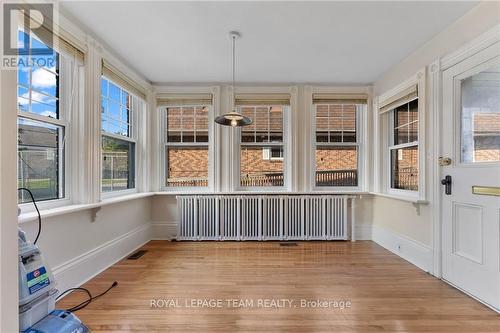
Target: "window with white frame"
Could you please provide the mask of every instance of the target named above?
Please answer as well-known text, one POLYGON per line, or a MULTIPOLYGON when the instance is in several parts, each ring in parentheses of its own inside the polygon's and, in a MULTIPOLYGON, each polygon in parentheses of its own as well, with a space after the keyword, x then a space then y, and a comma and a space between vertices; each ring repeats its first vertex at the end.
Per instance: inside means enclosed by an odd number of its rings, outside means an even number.
POLYGON ((162 107, 162 115, 164 123, 164 147, 165 175, 164 186, 169 188, 188 187, 208 187, 210 183, 209 171, 210 159, 210 143, 211 139, 209 122, 211 111, 211 107, 210 103, 202 103, 202 101, 197 104, 162 107))
POLYGON ((378 98, 379 128, 382 134, 380 138, 381 142, 381 154, 382 158, 379 162, 383 171, 380 175, 380 183, 376 183, 376 187, 390 195, 405 196, 414 199, 425 199, 423 172, 424 164, 424 152, 420 149, 424 143, 424 136, 422 130, 424 119, 423 104, 425 88, 425 70, 421 70, 413 77, 378 98))
POLYGON ((135 118, 135 97, 131 93, 112 81, 103 75, 101 81, 101 121, 102 143, 102 165, 101 192, 110 192, 126 190, 135 188, 136 148, 137 133, 134 122, 135 118))
MULTIPOLYGON (((60 199, 65 197, 65 136, 68 129, 68 110, 60 107, 63 103, 59 102, 61 98, 68 99, 72 97, 65 94, 61 96, 60 82, 62 77, 66 78, 71 77, 71 73, 61 71, 61 62, 70 62, 70 60, 63 57, 57 52, 49 47, 33 33, 18 30, 18 43, 22 45, 29 45, 29 54, 20 55, 17 77, 18 133, 18 186, 30 189, 37 201, 60 199), (44 49, 43 54, 31 54, 32 48, 44 49)), ((20 191, 18 201, 22 203, 31 200, 25 191, 20 191)), ((69 64, 63 68, 69 68, 69 64)))
POLYGON ((286 149, 285 116, 288 111, 288 105, 244 105, 238 107, 238 111, 253 120, 253 124, 241 128, 239 156, 239 183, 241 187, 282 187, 285 183, 285 161, 286 149))
POLYGON ((393 189, 413 191, 418 191, 419 175, 419 163, 418 110, 418 98, 395 108, 389 112, 389 138, 388 153, 390 161, 390 188, 393 189))
POLYGON ((330 98, 324 98, 313 96, 314 112, 314 119, 313 119, 315 131, 313 141, 314 145, 314 175, 313 186, 319 188, 337 187, 346 188, 357 188, 360 184, 360 164, 361 136, 359 131, 361 112, 366 106, 366 100, 348 100, 336 99, 334 95, 330 98))

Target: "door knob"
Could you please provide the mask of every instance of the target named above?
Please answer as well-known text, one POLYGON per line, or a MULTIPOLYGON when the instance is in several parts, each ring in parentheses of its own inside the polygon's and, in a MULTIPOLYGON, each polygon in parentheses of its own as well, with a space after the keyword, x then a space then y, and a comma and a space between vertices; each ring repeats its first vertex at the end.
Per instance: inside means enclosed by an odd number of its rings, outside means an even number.
POLYGON ((445 194, 447 195, 451 195, 452 193, 452 178, 450 175, 446 175, 444 179, 441 180, 441 184, 445 186, 445 194))

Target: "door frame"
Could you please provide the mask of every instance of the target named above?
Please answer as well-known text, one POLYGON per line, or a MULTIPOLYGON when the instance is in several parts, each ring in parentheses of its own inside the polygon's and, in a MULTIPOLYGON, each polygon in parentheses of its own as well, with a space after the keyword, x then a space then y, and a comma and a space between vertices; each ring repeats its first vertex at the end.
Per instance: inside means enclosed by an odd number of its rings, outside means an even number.
POLYGON ((441 168, 439 165, 439 158, 442 152, 442 137, 441 133, 442 127, 443 87, 443 72, 453 66, 469 58, 479 52, 497 43, 500 43, 500 24, 499 24, 453 52, 441 58, 438 58, 428 66, 429 76, 429 117, 433 122, 429 132, 432 134, 430 149, 431 149, 431 164, 429 172, 431 176, 431 193, 433 206, 432 215, 432 268, 431 274, 438 278, 442 279, 442 264, 443 260, 442 241, 442 227, 443 223, 442 218, 442 188, 440 181, 442 177, 441 168))

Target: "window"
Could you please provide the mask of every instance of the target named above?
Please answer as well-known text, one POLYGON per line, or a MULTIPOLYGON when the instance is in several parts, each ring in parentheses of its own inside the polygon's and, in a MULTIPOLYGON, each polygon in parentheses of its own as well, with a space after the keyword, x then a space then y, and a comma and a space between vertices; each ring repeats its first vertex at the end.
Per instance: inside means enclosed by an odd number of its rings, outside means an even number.
POLYGON ((167 187, 209 187, 209 144, 210 138, 209 131, 210 105, 208 103, 201 105, 169 106, 164 108, 163 113, 165 128, 164 138, 165 146, 165 181, 164 185, 167 187))
MULTIPOLYGON (((43 48, 47 51, 42 54, 30 54, 20 56, 18 71, 17 99, 18 107, 18 186, 30 189, 37 201, 65 198, 65 155, 64 140, 67 129, 67 116, 64 111, 60 109, 60 57, 58 53, 45 45, 36 35, 18 30, 18 43, 28 42, 31 48, 43 48)), ((30 201, 30 197, 23 191, 19 191, 19 203, 30 201)))
POLYGON ((500 162, 500 65, 496 65, 461 81, 461 122, 462 126, 461 137, 461 161, 465 163, 477 163, 500 162))
POLYGON ((315 156, 315 172, 314 185, 317 187, 358 187, 359 183, 359 171, 360 140, 358 131, 359 125, 359 114, 364 105, 351 102, 346 100, 345 102, 325 103, 315 104, 315 114, 314 118, 315 128, 314 146, 315 156))
POLYGON ((419 165, 418 120, 418 98, 391 110, 389 116, 390 132, 389 145, 390 167, 390 188, 394 189, 414 191, 418 191, 419 175, 419 165))
POLYGON ((247 105, 239 107, 239 112, 252 119, 253 124, 241 128, 240 145, 240 168, 239 172, 240 176, 240 186, 245 187, 275 187, 284 186, 285 182, 285 146, 284 118, 289 106, 282 105, 260 105, 256 106, 247 105))
POLYGON ((134 125, 134 97, 127 91, 104 76, 101 79, 101 120, 102 142, 102 167, 101 192, 111 192, 131 189, 135 188, 135 155, 136 137, 134 125))

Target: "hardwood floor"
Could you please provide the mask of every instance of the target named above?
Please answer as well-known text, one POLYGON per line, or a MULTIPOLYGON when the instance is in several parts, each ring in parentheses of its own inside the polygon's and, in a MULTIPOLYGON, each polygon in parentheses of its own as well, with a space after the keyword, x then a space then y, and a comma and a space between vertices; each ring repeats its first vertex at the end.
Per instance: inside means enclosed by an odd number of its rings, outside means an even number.
MULTIPOLYGON (((119 282, 118 286, 76 314, 95 332, 433 332, 500 332, 500 315, 370 241, 346 242, 299 242, 297 246, 282 246, 277 242, 181 242, 151 241, 142 248, 149 251, 139 260, 123 260, 84 285, 94 294, 104 291, 114 280, 119 282), (300 300, 318 300, 330 302, 327 307, 315 307, 300 300), (351 307, 345 302, 343 310, 336 301, 350 301, 351 307), (150 304, 156 300, 156 308, 150 304)), ((85 298, 74 293, 57 304, 58 308, 69 308, 85 298)))

